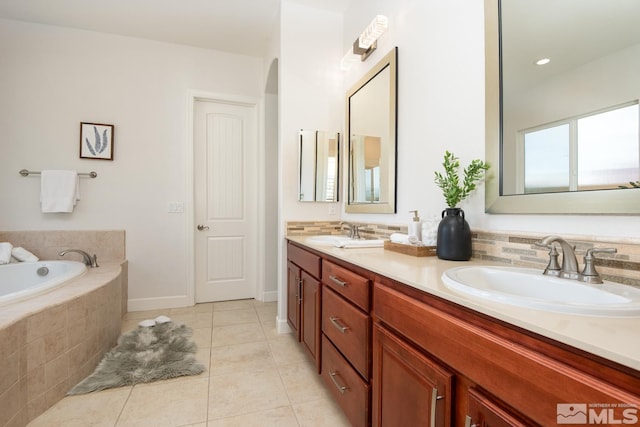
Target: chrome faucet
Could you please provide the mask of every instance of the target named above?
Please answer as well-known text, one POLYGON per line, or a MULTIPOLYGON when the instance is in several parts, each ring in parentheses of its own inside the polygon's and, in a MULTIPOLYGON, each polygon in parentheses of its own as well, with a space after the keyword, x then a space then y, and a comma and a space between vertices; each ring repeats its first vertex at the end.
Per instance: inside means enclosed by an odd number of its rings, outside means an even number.
POLYGON ((584 260, 584 268, 578 280, 593 284, 602 284, 603 280, 598 273, 595 268, 595 258, 594 253, 617 253, 617 249, 613 248, 589 248, 586 253, 584 260))
POLYGON ((346 226, 348 230, 348 237, 354 239, 361 239, 360 235, 359 234, 359 225, 347 222, 342 221, 341 223, 340 221, 340 228, 341 230, 346 226))
POLYGON ((545 270, 544 274, 557 276, 562 278, 579 279, 578 264, 574 250, 576 248, 570 245, 567 241, 556 235, 550 235, 535 243, 538 246, 546 247, 550 249, 550 260, 549 264, 545 270), (552 243, 559 243, 562 249, 562 267, 558 271, 557 264, 557 257, 558 255, 552 243))
POLYGON ((67 250, 60 251, 59 256, 63 256, 68 253, 71 252, 77 253, 82 255, 85 265, 86 265, 91 268, 96 268, 100 266, 97 263, 97 255, 94 254, 93 256, 90 255, 86 252, 82 250, 76 249, 67 249, 67 250))
POLYGON ((592 284, 602 284, 603 280, 595 268, 595 253, 616 253, 618 249, 612 248, 589 248, 584 257, 584 267, 582 272, 578 273, 578 265, 575 253, 575 247, 568 244, 565 240, 558 236, 552 235, 544 238, 540 241, 535 243, 535 245, 548 248, 550 261, 542 274, 557 276, 563 278, 575 279, 584 282, 592 284), (558 263, 558 253, 553 243, 559 243, 562 249, 562 268, 558 263))

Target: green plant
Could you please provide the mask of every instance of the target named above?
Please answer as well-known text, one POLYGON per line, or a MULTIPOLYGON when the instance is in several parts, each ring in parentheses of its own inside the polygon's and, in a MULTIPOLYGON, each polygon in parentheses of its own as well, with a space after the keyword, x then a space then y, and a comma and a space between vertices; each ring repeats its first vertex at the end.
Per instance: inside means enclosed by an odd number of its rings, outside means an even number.
POLYGON ((472 160, 468 167, 464 169, 464 178, 461 184, 458 172, 460 165, 459 158, 452 153, 445 151, 443 166, 445 170, 444 175, 439 172, 435 171, 435 183, 442 189, 448 208, 454 208, 474 190, 476 189, 476 183, 483 178, 485 171, 489 169, 489 165, 478 159, 472 160))

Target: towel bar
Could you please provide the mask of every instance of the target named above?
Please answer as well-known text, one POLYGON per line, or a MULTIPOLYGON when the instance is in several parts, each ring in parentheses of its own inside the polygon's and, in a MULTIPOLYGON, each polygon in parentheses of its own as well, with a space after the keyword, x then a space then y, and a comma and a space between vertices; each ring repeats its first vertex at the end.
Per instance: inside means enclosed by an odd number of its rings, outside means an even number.
MULTIPOLYGON (((23 169, 19 171, 19 174, 24 177, 25 177, 31 174, 38 175, 42 173, 38 171, 31 171, 24 169, 23 169)), ((88 173, 78 173, 78 175, 83 176, 87 176, 91 178, 95 178, 98 176, 96 172, 92 171, 88 173)))

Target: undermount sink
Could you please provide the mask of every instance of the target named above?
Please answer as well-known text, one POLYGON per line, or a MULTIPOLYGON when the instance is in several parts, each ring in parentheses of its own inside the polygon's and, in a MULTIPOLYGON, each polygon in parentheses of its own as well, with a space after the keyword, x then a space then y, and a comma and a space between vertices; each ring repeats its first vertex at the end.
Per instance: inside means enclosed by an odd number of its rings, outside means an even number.
POLYGON ((369 239, 354 239, 346 236, 332 235, 319 235, 315 236, 310 236, 305 239, 305 243, 320 245, 340 247, 348 248, 381 247, 383 246, 384 240, 380 239, 375 240, 369 239))
POLYGON ((597 285, 545 275, 539 270, 514 267, 472 266, 450 268, 442 274, 443 283, 451 290, 466 295, 513 305, 550 311, 589 315, 612 316, 640 316, 640 290, 633 287, 606 281, 602 284, 597 285))

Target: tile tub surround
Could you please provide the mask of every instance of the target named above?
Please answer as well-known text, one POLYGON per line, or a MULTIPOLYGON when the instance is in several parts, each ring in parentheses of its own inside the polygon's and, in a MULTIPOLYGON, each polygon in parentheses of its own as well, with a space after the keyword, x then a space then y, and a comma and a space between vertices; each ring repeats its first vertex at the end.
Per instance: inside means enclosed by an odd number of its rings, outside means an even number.
POLYGON ((106 351, 115 345, 120 332, 123 313, 122 296, 126 283, 126 262, 104 262, 100 268, 88 270, 84 275, 51 292, 23 301, 3 307, 0 313, 0 364, 2 371, 0 378, 0 427, 23 426, 61 399, 70 388, 93 371, 106 351))
POLYGON ((34 230, 32 231, 0 231, 0 242, 9 241, 15 246, 23 247, 33 253, 41 259, 45 260, 66 259, 82 261, 81 254, 70 253, 62 257, 58 256, 60 251, 71 248, 83 250, 91 254, 97 254, 98 264, 102 262, 122 261, 126 259, 125 246, 125 230, 34 230))
MULTIPOLYGON (((521 232, 497 232, 481 230, 472 230, 473 259, 492 261, 515 266, 544 269, 549 261, 547 249, 538 247, 534 244, 548 234, 521 232)), ((575 252, 581 269, 584 263, 583 258, 587 249, 595 247, 600 248, 616 248, 618 252, 614 254, 596 254, 596 269, 604 279, 633 286, 640 287, 640 239, 624 239, 593 236, 560 235, 576 248, 575 252)), ((323 235, 336 235, 345 234, 340 228, 340 221, 296 221, 287 223, 287 236, 323 235)), ((357 223, 362 225, 360 236, 367 238, 387 238, 393 233, 407 233, 407 225, 357 223)))

